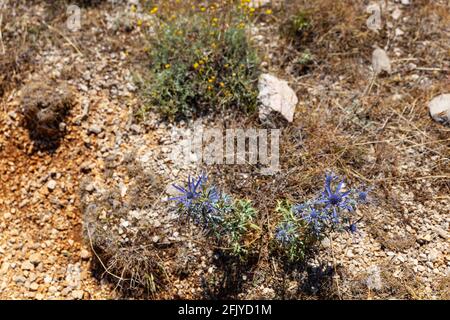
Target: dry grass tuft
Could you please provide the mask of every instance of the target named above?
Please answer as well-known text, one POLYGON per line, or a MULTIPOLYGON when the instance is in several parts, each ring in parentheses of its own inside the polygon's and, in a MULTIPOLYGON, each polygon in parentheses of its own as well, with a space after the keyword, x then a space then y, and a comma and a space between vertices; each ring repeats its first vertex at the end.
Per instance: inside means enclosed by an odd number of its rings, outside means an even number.
POLYGON ((441 279, 438 284, 438 289, 440 293, 440 296, 442 300, 450 300, 450 276, 446 276, 441 279))
MULTIPOLYGON (((81 185, 80 196, 84 218, 84 229, 85 237, 96 257, 94 269, 100 276, 104 276, 111 281, 125 294, 131 294, 136 297, 142 294, 153 294, 166 283, 166 276, 161 254, 166 257, 173 257, 176 253, 176 249, 170 246, 166 247, 153 241, 154 237, 159 235, 157 228, 141 219, 127 232, 126 239, 119 230, 121 218, 127 219, 128 213, 132 210, 149 210, 162 192, 159 182, 159 178, 153 174, 145 171, 136 161, 134 155, 129 155, 120 164, 125 168, 130 181, 131 186, 125 199, 122 195, 119 186, 112 182, 112 186, 108 187, 101 193, 90 196, 86 190, 86 183, 81 185)), ((105 171, 112 171, 114 159, 109 159, 105 165, 105 171)))
POLYGON ((20 111, 23 116, 23 124, 29 131, 30 137, 35 141, 50 144, 56 144, 62 136, 64 132, 64 127, 63 122, 75 103, 75 97, 71 88, 66 83, 59 83, 52 81, 41 82, 33 81, 25 86, 22 90, 20 111))
POLYGON ((15 85, 20 84, 20 79, 19 74, 25 70, 31 61, 31 50, 27 50, 19 53, 15 56, 10 54, 11 53, 0 55, 0 97, 2 96, 15 85))
POLYGON ((425 293, 423 284, 417 279, 416 275, 409 265, 405 265, 396 267, 389 263, 385 263, 379 267, 380 284, 380 288, 373 288, 369 289, 367 284, 369 273, 361 274, 350 283, 350 288, 347 299, 388 299, 394 297, 401 300, 406 299, 410 300, 425 299, 428 297, 425 293))

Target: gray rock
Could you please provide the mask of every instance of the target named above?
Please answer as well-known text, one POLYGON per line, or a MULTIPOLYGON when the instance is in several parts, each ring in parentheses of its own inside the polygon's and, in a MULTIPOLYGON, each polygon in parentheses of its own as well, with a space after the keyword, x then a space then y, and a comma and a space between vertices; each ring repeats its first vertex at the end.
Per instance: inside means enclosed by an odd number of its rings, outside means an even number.
POLYGON ((32 264, 36 266, 37 265, 41 262, 41 255, 39 253, 35 253, 31 255, 30 254, 29 260, 32 264))
POLYGON ((380 48, 376 48, 373 52, 372 57, 372 64, 375 74, 378 74, 384 71, 388 72, 386 73, 391 73, 391 67, 390 60, 385 50, 384 50, 380 48))
POLYGON ((295 93, 289 86, 287 82, 269 74, 262 74, 259 79, 258 87, 259 91, 258 98, 261 104, 259 110, 259 116, 262 121, 266 121, 271 112, 276 112, 280 114, 289 122, 293 121, 295 109, 298 102, 298 99, 295 93))
POLYGON ((450 123, 450 94, 443 94, 436 97, 431 100, 428 106, 430 115, 434 120, 441 123, 448 124, 450 123))
POLYGON ((34 265, 29 261, 26 261, 22 263, 21 268, 23 270, 32 270, 34 269, 34 265))
POLYGON ((88 133, 91 134, 100 134, 102 132, 102 128, 98 125, 95 124, 91 126, 88 129, 88 133))
POLYGON ((56 181, 55 180, 51 180, 47 183, 47 187, 49 191, 51 191, 55 190, 55 189, 57 185, 56 181))

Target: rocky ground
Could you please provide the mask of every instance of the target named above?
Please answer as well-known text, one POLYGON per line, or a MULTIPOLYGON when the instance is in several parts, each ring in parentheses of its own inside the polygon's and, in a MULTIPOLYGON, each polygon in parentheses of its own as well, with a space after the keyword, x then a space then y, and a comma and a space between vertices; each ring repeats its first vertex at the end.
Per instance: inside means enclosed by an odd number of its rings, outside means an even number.
MULTIPOLYGON (((124 262, 119 260, 102 261, 104 252, 97 252, 95 235, 104 230, 125 249, 121 253, 132 256, 126 245, 143 236, 148 246, 137 254, 147 254, 165 269, 161 282, 155 281, 156 291, 144 296, 159 299, 220 297, 226 293, 206 289, 204 281, 226 272, 206 239, 193 227, 180 223, 172 205, 167 205, 166 198, 176 193, 170 185, 200 171, 195 164, 174 159, 173 151, 193 123, 168 123, 149 113, 144 123, 136 121, 133 113, 140 102, 133 79, 139 59, 141 31, 134 21, 140 17, 113 14, 125 11, 127 7, 96 6, 84 8, 83 28, 76 32, 64 31, 64 19, 50 11, 43 2, 38 1, 30 8, 21 8, 17 19, 25 28, 7 31, 16 42, 33 28, 41 28, 46 36, 38 39, 39 49, 33 53, 33 67, 22 72, 19 84, 7 90, 0 102, 0 299, 110 299, 133 296, 129 291, 140 290, 139 285, 125 284, 127 276, 119 273, 124 262), (65 82, 74 93, 74 103, 63 129, 67 132, 53 152, 38 149, 21 123, 22 94, 27 83, 51 81, 65 82), (148 201, 143 203, 142 194, 149 190, 148 201)), ((416 39, 407 45, 398 32, 386 49, 392 57, 394 76, 378 79, 368 93, 371 77, 361 77, 359 86, 351 82, 355 68, 362 74, 371 74, 371 65, 364 59, 354 59, 344 73, 323 75, 320 68, 299 76, 290 64, 280 71, 281 58, 277 53, 284 43, 275 35, 270 20, 254 25, 254 38, 265 51, 264 70, 284 75, 298 94, 300 103, 292 128, 307 127, 305 116, 324 123, 340 110, 339 121, 329 122, 341 128, 348 122, 359 129, 345 145, 360 144, 364 149, 364 165, 350 172, 350 176, 381 187, 375 193, 375 205, 360 210, 359 216, 363 218, 357 234, 334 235, 322 241, 322 251, 311 266, 319 266, 323 260, 338 269, 333 297, 370 299, 381 298, 448 299, 450 270, 449 233, 450 209, 449 186, 450 176, 449 129, 428 118, 426 104, 436 94, 449 93, 449 59, 428 64, 415 57, 425 47, 431 48, 437 57, 449 50, 448 44, 438 42, 444 38, 416 39), (364 122, 370 105, 389 107, 387 117, 364 122), (388 159, 380 157, 379 146, 392 156, 388 159), (357 100, 359 104, 348 108, 346 102, 357 100), (270 45, 264 44, 265 37, 271 37, 270 45)), ((266 261, 239 276, 245 280, 251 276, 253 281, 231 296, 241 298, 280 298, 277 270, 270 269, 271 262, 265 256, 266 261)), ((392 33, 401 28, 409 32, 408 19, 397 25, 398 10, 406 18, 414 13, 408 4, 388 0, 392 33)), ((286 281, 283 297, 297 297, 301 277, 294 276, 286 281)), ((254 172, 240 174, 234 185, 225 188, 245 191, 254 172)), ((269 183, 283 185, 289 180, 281 175, 269 183)), ((301 171, 285 164, 283 168, 293 176, 301 171)), ((219 120, 203 119, 204 123, 224 124, 219 120)))

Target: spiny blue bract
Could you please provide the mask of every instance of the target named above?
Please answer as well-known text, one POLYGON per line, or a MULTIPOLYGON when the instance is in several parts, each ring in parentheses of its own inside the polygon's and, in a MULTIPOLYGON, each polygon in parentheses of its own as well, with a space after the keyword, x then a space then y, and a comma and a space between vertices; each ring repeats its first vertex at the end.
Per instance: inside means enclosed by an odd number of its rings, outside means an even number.
MULTIPOLYGON (((344 189, 345 183, 332 173, 326 174, 324 190, 319 197, 293 206, 294 219, 298 222, 302 222, 307 225, 310 232, 320 237, 333 230, 341 231, 346 230, 353 233, 357 231, 357 222, 354 215, 357 206, 370 203, 369 192, 370 188, 364 187, 357 189, 344 189)), ((287 228, 288 224, 284 221, 277 227, 276 239, 283 244, 295 238, 287 231, 293 228, 287 228)))
POLYGON ((207 186, 207 178, 203 173, 196 179, 188 178, 187 186, 183 187, 176 185, 173 186, 183 194, 169 199, 178 202, 181 213, 187 218, 195 224, 201 227, 208 236, 212 236, 218 243, 221 247, 225 246, 234 256, 244 259, 247 253, 254 251, 248 244, 250 238, 257 237, 260 229, 255 223, 257 212, 253 207, 250 201, 239 199, 233 199, 228 195, 219 191, 214 185, 207 186))
POLYGON ((169 198, 169 200, 177 201, 180 206, 192 221, 205 229, 214 229, 215 225, 222 220, 220 213, 216 208, 222 196, 219 192, 216 187, 213 186, 208 188, 206 185, 208 179, 206 175, 202 173, 196 179, 189 176, 186 188, 175 184, 172 186, 182 193, 180 196, 169 198))

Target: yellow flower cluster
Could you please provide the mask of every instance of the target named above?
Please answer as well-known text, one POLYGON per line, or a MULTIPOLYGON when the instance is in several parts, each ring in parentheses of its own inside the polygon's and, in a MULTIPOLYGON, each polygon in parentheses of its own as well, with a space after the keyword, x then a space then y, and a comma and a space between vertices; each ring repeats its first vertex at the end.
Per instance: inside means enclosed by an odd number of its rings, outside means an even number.
MULTIPOLYGON (((243 10, 247 15, 251 17, 252 16, 255 14, 257 9, 255 7, 251 6, 250 5, 251 0, 241 0, 240 2, 239 9, 243 10)), ((265 14, 270 15, 273 13, 272 9, 266 9, 265 12, 265 14)))
POLYGON ((204 59, 200 60, 199 61, 194 63, 193 65, 194 69, 198 69, 205 64, 205 60, 207 59, 203 60, 204 59))

